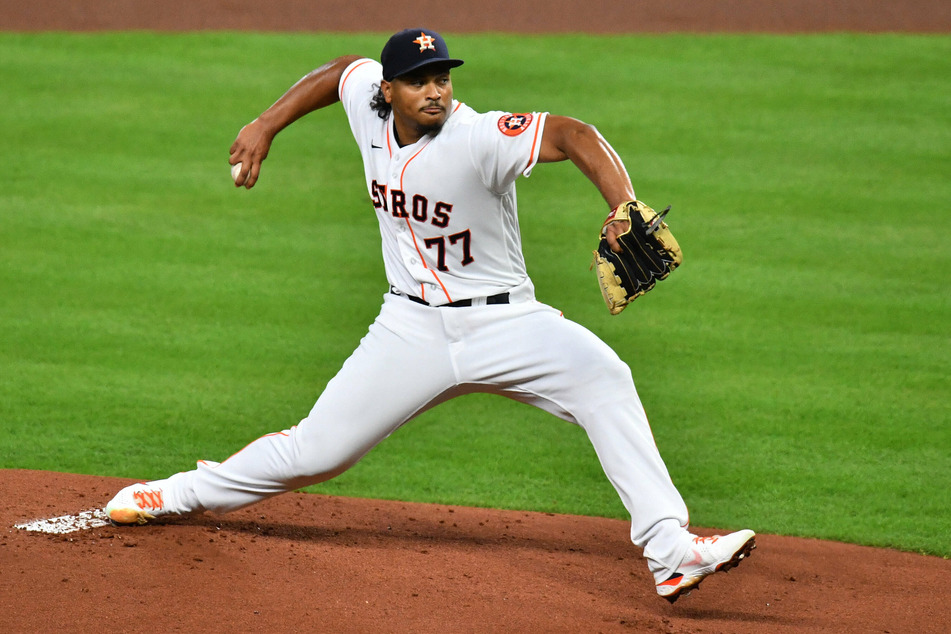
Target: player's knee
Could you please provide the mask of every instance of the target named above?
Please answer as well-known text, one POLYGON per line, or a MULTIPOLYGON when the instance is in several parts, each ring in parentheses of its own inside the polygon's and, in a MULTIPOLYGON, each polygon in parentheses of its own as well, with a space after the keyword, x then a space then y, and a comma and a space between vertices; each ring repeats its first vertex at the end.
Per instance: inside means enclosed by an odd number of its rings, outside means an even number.
POLYGON ((359 458, 346 455, 333 451, 325 451, 315 455, 303 455, 293 463, 293 476, 297 479, 306 480, 310 485, 329 480, 343 473, 355 464, 359 458))
POLYGON ((630 367, 615 355, 600 360, 597 365, 593 364, 586 365, 583 370, 577 370, 580 376, 576 379, 585 382, 588 388, 592 393, 603 392, 609 394, 615 394, 634 389, 634 382, 630 367))
POLYGON ((333 478, 341 474, 356 464, 365 452, 361 448, 348 443, 341 439, 334 441, 317 437, 304 437, 298 439, 294 458, 291 462, 293 477, 306 480, 311 484, 322 482, 333 478))

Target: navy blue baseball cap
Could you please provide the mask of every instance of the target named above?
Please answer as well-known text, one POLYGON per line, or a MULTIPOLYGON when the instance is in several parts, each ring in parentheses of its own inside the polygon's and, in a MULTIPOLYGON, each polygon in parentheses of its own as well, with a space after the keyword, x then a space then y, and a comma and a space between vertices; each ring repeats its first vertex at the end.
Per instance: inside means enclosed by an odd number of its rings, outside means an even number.
POLYGON ((464 64, 462 60, 450 58, 447 45, 441 35, 432 30, 416 28, 401 31, 390 37, 383 49, 381 55, 381 62, 383 66, 383 79, 390 82, 395 78, 430 64, 437 63, 447 63, 450 69, 464 64))

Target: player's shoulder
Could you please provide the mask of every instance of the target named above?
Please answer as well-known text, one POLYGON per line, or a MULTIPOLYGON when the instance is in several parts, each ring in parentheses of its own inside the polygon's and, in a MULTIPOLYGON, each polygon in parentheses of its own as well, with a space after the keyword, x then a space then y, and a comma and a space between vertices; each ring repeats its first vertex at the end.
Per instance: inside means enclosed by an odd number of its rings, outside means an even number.
POLYGON ((339 94, 343 95, 345 91, 362 88, 366 90, 374 86, 378 86, 382 79, 382 65, 375 60, 368 58, 359 58, 349 64, 343 71, 341 75, 339 87, 339 94))
POLYGON ((515 138, 537 126, 543 117, 543 113, 533 112, 524 112, 516 113, 507 111, 495 110, 480 113, 463 104, 453 115, 460 125, 476 129, 487 137, 515 138))
POLYGON ((461 102, 455 109, 452 117, 457 123, 470 126, 477 126, 509 136, 516 136, 531 127, 533 122, 537 122, 541 114, 536 112, 515 113, 506 111, 496 110, 484 112, 479 112, 461 102))
POLYGON ((381 63, 371 58, 361 57, 353 60, 344 70, 344 76, 359 70, 362 74, 379 74, 382 78, 382 67, 381 63))

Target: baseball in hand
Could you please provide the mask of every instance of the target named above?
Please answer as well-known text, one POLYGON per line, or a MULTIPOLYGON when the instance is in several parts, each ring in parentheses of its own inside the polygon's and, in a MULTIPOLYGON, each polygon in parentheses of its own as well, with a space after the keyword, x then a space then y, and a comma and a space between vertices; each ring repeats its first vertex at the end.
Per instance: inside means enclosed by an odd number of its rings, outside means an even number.
POLYGON ((243 163, 239 162, 231 167, 231 175, 233 180, 236 182, 241 172, 242 164, 243 163))

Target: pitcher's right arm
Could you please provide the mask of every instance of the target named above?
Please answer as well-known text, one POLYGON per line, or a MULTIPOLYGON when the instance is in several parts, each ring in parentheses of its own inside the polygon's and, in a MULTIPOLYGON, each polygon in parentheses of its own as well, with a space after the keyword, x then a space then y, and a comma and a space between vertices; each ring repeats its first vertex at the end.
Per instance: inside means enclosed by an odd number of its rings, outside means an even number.
POLYGON ((337 58, 312 71, 297 82, 283 95, 257 118, 242 128, 230 149, 229 165, 241 163, 242 167, 235 179, 236 186, 250 189, 257 182, 263 160, 267 157, 273 139, 282 130, 306 114, 339 102, 338 87, 344 70, 361 56, 348 55, 337 58))

